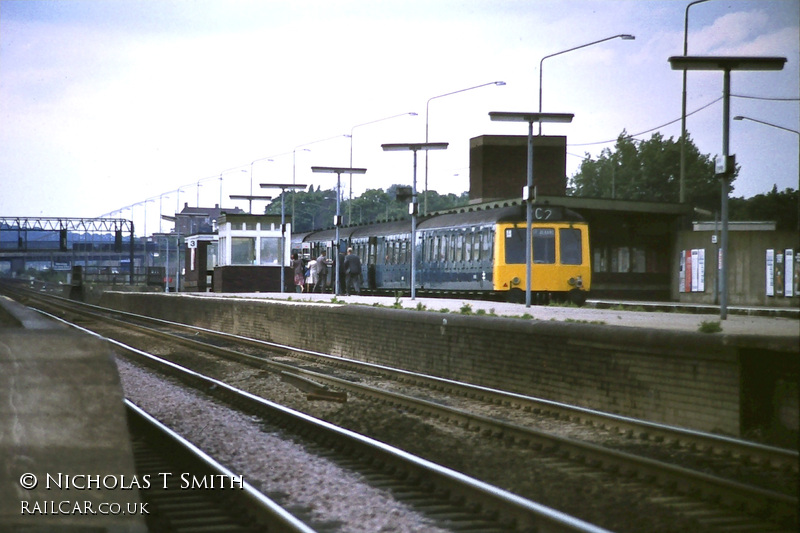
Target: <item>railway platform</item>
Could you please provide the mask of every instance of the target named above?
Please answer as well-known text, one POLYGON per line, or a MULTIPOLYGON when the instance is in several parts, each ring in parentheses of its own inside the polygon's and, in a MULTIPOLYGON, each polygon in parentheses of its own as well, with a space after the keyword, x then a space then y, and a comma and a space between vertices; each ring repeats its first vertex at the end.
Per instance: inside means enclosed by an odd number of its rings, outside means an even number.
POLYGON ((366 295, 339 295, 312 293, 286 293, 189 293, 193 296, 216 298, 241 298, 309 302, 332 305, 359 305, 391 308, 396 307, 462 314, 495 314, 500 316, 521 317, 528 315, 535 320, 588 323, 592 324, 698 332, 703 322, 720 322, 721 334, 791 337, 800 338, 800 309, 745 307, 729 307, 728 319, 720 321, 718 308, 667 302, 654 302, 589 300, 584 308, 552 305, 534 305, 527 307, 523 304, 467 299, 418 297, 413 300, 407 296, 398 298, 366 295))
POLYGON ((135 473, 132 450, 119 378, 108 344, 89 336, 71 331, 4 296, 0 296, 0 454, 3 458, 3 468, 0 474, 0 521, 3 531, 43 532, 56 530, 81 531, 112 531, 135 533, 147 531, 144 515, 130 511, 140 509, 137 489, 122 490, 121 483, 129 484, 135 473))

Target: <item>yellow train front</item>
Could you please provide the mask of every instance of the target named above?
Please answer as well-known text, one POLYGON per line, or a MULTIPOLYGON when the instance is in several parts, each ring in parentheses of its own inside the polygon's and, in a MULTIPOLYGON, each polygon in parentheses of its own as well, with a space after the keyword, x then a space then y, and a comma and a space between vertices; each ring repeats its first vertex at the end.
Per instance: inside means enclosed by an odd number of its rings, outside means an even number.
MULTIPOLYGON (((525 299, 526 265, 525 255, 526 215, 523 205, 487 209, 465 208, 458 211, 431 215, 418 221, 415 246, 417 291, 421 295, 451 295, 494 298, 520 303, 525 299)), ((588 226, 579 215, 562 207, 535 206, 532 230, 532 294, 535 302, 546 303, 553 299, 568 300, 580 305, 584 303, 591 285, 591 275, 588 226)), ((410 290, 411 244, 410 221, 389 222, 343 228, 340 232, 339 250, 351 247, 361 258, 364 291, 381 292, 406 291, 410 290)), ((327 248, 330 258, 334 247, 333 230, 327 229, 297 236, 304 243, 311 243, 311 250, 327 248)))

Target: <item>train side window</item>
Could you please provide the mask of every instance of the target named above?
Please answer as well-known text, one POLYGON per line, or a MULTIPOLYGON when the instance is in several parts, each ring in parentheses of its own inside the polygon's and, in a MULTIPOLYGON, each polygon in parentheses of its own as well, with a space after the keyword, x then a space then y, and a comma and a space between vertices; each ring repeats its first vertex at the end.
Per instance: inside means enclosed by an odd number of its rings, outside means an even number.
POLYGON ((454 250, 455 254, 454 261, 457 262, 461 262, 463 259, 463 243, 464 239, 463 235, 459 233, 455 235, 454 246, 454 250))
POLYGON ((560 256, 561 264, 576 265, 582 264, 581 230, 570 228, 559 228, 560 250, 560 256))
POLYGON ((473 233, 467 233, 465 236, 464 259, 465 262, 470 262, 472 259, 472 250, 474 235, 473 233))
POLYGON ((483 241, 483 245, 482 254, 481 254, 485 261, 491 261, 493 252, 493 242, 494 232, 493 228, 485 230, 485 235, 483 241))
POLYGON ((533 262, 537 264, 555 264, 555 228, 533 228, 533 262))
POLYGON ((483 231, 480 231, 474 234, 473 249, 473 260, 477 262, 481 260, 481 256, 482 242, 484 240, 485 236, 483 231))
POLYGON ((526 230, 523 228, 506 228, 504 237, 505 239, 505 262, 508 264, 522 264, 526 263, 525 256, 526 247, 525 242, 526 230))

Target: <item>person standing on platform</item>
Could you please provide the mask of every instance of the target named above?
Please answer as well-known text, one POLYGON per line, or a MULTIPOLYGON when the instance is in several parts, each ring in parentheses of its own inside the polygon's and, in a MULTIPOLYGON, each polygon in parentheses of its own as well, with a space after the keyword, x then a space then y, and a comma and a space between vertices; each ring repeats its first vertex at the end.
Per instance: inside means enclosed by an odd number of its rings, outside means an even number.
POLYGON ((326 251, 322 250, 319 255, 314 266, 315 271, 314 276, 316 281, 316 285, 313 292, 325 293, 327 286, 328 268, 328 264, 326 256, 326 251))
POLYGON ((293 253, 291 257, 292 259, 291 266, 293 270, 294 274, 294 281, 296 288, 296 292, 300 293, 303 292, 305 283, 304 266, 302 259, 299 258, 297 253, 293 253))
POLYGON ((346 292, 349 296, 352 290, 355 294, 360 294, 361 275, 362 265, 358 255, 354 254, 352 248, 348 248, 344 263, 345 271, 347 280, 346 283, 346 292))

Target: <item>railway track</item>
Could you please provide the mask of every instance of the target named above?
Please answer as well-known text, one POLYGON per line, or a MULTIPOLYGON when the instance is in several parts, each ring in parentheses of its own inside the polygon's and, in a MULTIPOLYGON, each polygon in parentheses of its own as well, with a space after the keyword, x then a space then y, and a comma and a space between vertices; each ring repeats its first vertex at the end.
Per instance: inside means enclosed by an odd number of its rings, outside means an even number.
MULTIPOLYGON (((796 487, 797 453, 727 438, 642 422, 570 406, 357 362, 297 349, 121 313, 113 311, 130 329, 133 322, 147 322, 149 330, 157 326, 160 335, 187 346, 268 368, 272 371, 298 376, 318 386, 376 399, 394 407, 447 421, 508 443, 540 450, 559 460, 604 471, 622 473, 644 486, 666 487, 675 497, 671 504, 680 507, 692 502, 700 502, 733 515, 741 515, 739 526, 753 525, 751 529, 793 527, 797 522, 797 502, 796 487), (393 381, 403 388, 424 387, 428 392, 437 390, 446 397, 453 395, 496 408, 506 406, 512 410, 554 417, 574 423, 585 424, 630 436, 636 447, 645 442, 668 452, 678 462, 686 462, 689 456, 711 457, 719 470, 745 470, 745 478, 755 470, 789 471, 795 474, 789 488, 782 492, 770 489, 769 475, 759 488, 743 480, 713 475, 567 438, 559 437, 514 423, 448 406, 437 400, 432 401, 395 393, 354 382, 352 376, 345 378, 330 375, 330 369, 322 372, 275 361, 289 356, 333 366, 348 373, 369 374, 393 381), (241 353, 243 343, 260 352, 270 350, 272 361, 241 353), (174 335, 176 328, 183 330, 178 340, 174 335)), ((670 495, 660 499, 669 505, 670 495)))
POLYGON ((151 483, 147 490, 140 490, 140 496, 147 507, 147 525, 150 530, 166 533, 200 531, 207 533, 254 533, 262 531, 283 531, 293 533, 310 533, 314 531, 254 488, 242 478, 220 464, 175 432, 151 416, 135 404, 125 400, 137 474, 140 479, 148 479, 151 483), (231 480, 229 485, 215 490, 199 489, 187 490, 183 481, 175 473, 190 472, 195 478, 216 480, 223 479, 231 480))
MULTIPOLYGON (((179 379, 181 383, 251 416, 258 416, 265 432, 275 432, 334 463, 351 471, 391 494, 400 502, 415 510, 441 531, 537 531, 559 533, 602 533, 607 531, 558 512, 381 443, 254 396, 224 383, 110 339, 117 352, 164 375, 179 379)), ((276 517, 269 517, 300 531, 339 530, 343 527, 341 523, 332 524, 324 518, 314 518, 323 527, 305 528, 302 522, 284 511, 276 517)), ((192 512, 190 521, 201 523, 203 518, 192 512)), ((358 523, 344 530, 359 531, 358 523)), ((193 471, 206 472, 202 466, 195 465, 193 471)), ((235 476, 231 472, 224 470, 217 475, 235 476)), ((216 516, 215 511, 209 511, 211 517, 216 516)))

